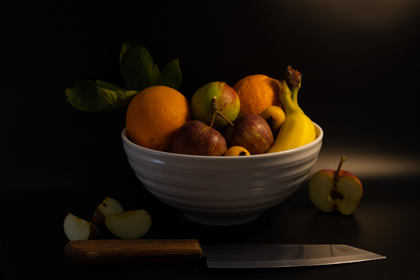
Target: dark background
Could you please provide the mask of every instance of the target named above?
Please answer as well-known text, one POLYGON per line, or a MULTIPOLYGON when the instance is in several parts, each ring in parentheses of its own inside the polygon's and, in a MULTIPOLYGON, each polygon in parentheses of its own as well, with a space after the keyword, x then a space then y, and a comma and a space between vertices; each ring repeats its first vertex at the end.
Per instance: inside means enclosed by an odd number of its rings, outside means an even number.
POLYGON ((99 1, 35 1, 23 4, 16 1, 3 1, 0 6, 1 52, 2 147, 0 195, 0 278, 5 279, 23 279, 25 269, 35 275, 54 276, 58 279, 113 278, 176 279, 243 279, 291 277, 297 279, 339 276, 343 279, 383 279, 408 278, 417 262, 420 209, 417 200, 419 192, 418 106, 419 49, 420 3, 415 0, 386 1, 374 0, 274 1, 99 1), (343 168, 356 174, 364 185, 364 197, 358 210, 350 217, 319 213, 311 204, 307 195, 307 182, 285 202, 264 213, 260 219, 245 225, 230 227, 209 227, 190 222, 179 212, 163 204, 143 189, 128 165, 122 146, 120 133, 124 127, 125 112, 87 113, 73 108, 66 100, 64 90, 80 82, 98 79, 124 87, 119 67, 119 50, 125 41, 145 46, 160 69, 173 59, 179 59, 184 80, 179 90, 189 98, 200 86, 218 79, 232 85, 246 75, 261 74, 282 79, 288 64, 303 74, 299 103, 308 116, 325 130, 324 144, 313 172, 325 168, 336 168, 341 155, 348 157, 343 168), (118 199, 126 209, 145 208, 151 212, 154 224, 147 238, 198 238, 204 242, 293 243, 345 243, 387 256, 386 260, 328 267, 255 270, 209 270, 202 264, 77 268, 68 263, 63 251, 66 239, 61 225, 67 211, 89 220, 95 208, 108 195, 118 199))

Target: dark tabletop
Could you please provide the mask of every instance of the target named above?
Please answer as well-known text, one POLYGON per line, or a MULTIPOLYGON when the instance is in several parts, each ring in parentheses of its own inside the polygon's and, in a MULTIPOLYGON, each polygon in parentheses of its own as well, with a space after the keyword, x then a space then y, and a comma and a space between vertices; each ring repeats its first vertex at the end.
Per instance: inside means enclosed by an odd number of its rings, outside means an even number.
POLYGON ((417 1, 373 1, 364 1, 132 1, 96 2, 78 1, 56 4, 37 2, 22 5, 14 1, 6 1, 1 8, 2 100, 2 147, 0 195, 0 279, 27 279, 28 274, 63 279, 338 279, 415 279, 419 259, 420 209, 418 199, 420 192, 417 103, 419 70, 418 41, 420 6, 417 1), (189 221, 178 211, 162 203, 145 190, 130 168, 123 150, 120 133, 124 127, 125 112, 87 113, 76 109, 66 102, 64 90, 80 82, 97 79, 123 86, 119 65, 119 52, 123 42, 144 45, 160 68, 173 59, 179 59, 183 77, 180 89, 188 98, 201 86, 211 81, 222 80, 232 85, 246 75, 261 73, 281 79, 288 64, 303 73, 299 103, 306 113, 324 129, 325 136, 318 160, 311 173, 324 168, 336 168, 341 156, 347 156, 343 169, 356 173, 364 187, 364 195, 358 209, 350 216, 320 213, 311 203, 308 194, 308 178, 289 199, 265 212, 255 221, 237 226, 219 227, 202 225, 189 221), (62 225, 68 211, 89 221, 95 208, 107 196, 115 197, 127 209, 147 209, 154 222, 145 238, 195 238, 204 243, 346 244, 386 256, 383 260, 330 266, 266 269, 208 269, 205 262, 79 267, 70 263, 63 252, 67 240, 62 225))

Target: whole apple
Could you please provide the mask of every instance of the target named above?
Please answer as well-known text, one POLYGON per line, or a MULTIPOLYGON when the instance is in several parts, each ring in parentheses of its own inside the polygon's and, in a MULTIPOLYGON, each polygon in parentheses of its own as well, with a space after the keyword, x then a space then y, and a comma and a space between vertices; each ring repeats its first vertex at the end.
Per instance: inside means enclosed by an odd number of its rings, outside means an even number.
POLYGON ((354 212, 358 206, 363 194, 363 188, 361 182, 353 173, 340 169, 346 158, 342 156, 339 166, 337 170, 326 169, 316 172, 311 178, 309 184, 309 195, 312 202, 320 211, 327 213, 337 210, 342 214, 348 215, 354 212))
POLYGON ((175 153, 192 155, 215 156, 220 156, 224 154, 227 149, 227 144, 221 133, 202 122, 197 120, 193 120, 187 122, 177 130, 172 141, 170 152, 175 153))
MULTIPOLYGON (((233 121, 239 115, 240 103, 239 97, 235 90, 224 82, 216 81, 217 82, 212 82, 205 85, 196 91, 192 97, 191 102, 191 107, 192 119, 201 121, 208 125, 211 124, 214 109, 212 105, 212 99, 215 97, 217 101, 217 105, 218 109, 228 120, 233 121)), ((212 127, 221 132, 225 126, 229 123, 219 115, 216 115, 212 127)))
POLYGON ((273 134, 271 129, 269 125, 260 115, 249 113, 238 116, 233 122, 234 127, 230 125, 225 127, 222 134, 226 140, 228 147, 237 146, 243 147, 248 150, 251 155, 260 154, 266 153, 272 145, 274 140, 273 134))

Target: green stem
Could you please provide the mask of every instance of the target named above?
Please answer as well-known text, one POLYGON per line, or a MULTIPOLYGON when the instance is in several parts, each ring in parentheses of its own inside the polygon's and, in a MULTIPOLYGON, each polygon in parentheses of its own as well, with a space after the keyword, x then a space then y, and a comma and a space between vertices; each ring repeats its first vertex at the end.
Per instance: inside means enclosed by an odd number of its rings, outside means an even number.
POLYGON ((337 181, 339 174, 340 171, 343 164, 346 159, 346 157, 342 156, 336 172, 334 177, 334 181, 337 181))
POLYGON ((299 88, 291 87, 291 91, 292 95, 291 97, 294 105, 296 106, 294 107, 298 107, 300 108, 298 104, 298 94, 299 88))
POLYGON ((287 81, 282 80, 281 82, 277 80, 277 82, 279 85, 280 91, 279 98, 285 109, 286 116, 289 115, 295 111, 296 111, 296 109, 291 97, 292 97, 292 93, 286 82, 287 81))

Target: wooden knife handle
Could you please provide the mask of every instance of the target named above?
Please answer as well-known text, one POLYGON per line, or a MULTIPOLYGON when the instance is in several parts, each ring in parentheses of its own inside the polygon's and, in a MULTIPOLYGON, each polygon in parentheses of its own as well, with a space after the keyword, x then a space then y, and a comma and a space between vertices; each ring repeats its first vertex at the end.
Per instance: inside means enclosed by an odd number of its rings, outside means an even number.
POLYGON ((151 262, 197 261, 202 258, 202 251, 199 241, 195 239, 138 239, 134 240, 112 239, 99 239, 95 240, 71 241, 65 245, 65 253, 70 260, 77 264, 88 265, 105 264, 128 263, 151 262))

